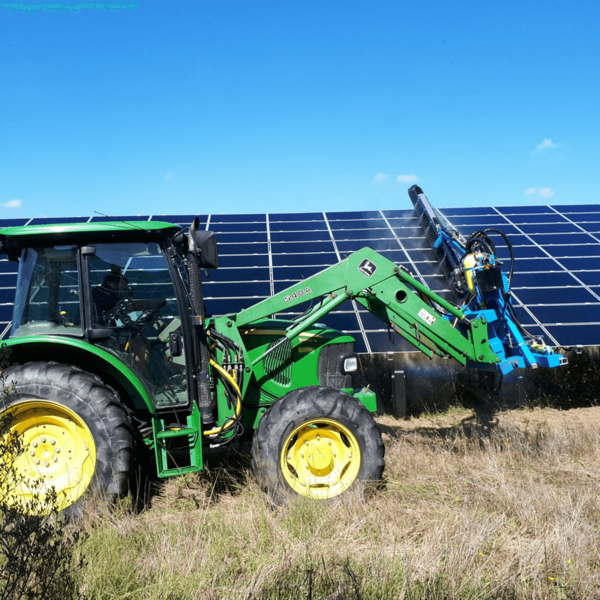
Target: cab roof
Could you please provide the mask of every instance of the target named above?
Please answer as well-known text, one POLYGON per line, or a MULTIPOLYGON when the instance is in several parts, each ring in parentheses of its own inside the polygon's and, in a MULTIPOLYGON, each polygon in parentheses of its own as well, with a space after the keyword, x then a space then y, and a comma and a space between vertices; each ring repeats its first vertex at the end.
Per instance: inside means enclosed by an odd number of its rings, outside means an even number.
POLYGON ((107 242, 122 242, 157 241, 170 237, 182 229, 179 225, 161 221, 130 220, 126 221, 117 221, 82 223, 73 223, 8 227, 0 229, 0 254, 11 254, 24 247, 48 244, 56 245, 67 244, 83 244, 107 242))

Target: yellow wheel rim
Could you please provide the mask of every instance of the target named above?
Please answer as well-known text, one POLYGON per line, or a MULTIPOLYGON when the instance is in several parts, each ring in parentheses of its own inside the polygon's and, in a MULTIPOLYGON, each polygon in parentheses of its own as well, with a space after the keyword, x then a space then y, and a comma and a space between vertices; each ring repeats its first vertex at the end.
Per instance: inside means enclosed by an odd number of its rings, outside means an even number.
POLYGON ((337 496, 349 487, 356 479, 360 468, 361 458, 359 445, 353 433, 345 426, 334 420, 322 418, 307 421, 292 431, 286 439, 281 452, 281 467, 285 480, 300 495, 315 499, 325 499, 337 496))
POLYGON ((20 436, 23 452, 12 461, 17 476, 20 480, 9 492, 6 499, 10 505, 30 506, 32 512, 49 512, 54 507, 44 506, 48 493, 53 489, 57 494, 56 509, 63 510, 80 498, 92 480, 96 465, 96 449, 93 436, 85 423, 76 413, 62 405, 44 400, 31 400, 20 401, 8 409, 14 417, 10 431, 20 436), (39 500, 40 507, 35 506, 39 500))

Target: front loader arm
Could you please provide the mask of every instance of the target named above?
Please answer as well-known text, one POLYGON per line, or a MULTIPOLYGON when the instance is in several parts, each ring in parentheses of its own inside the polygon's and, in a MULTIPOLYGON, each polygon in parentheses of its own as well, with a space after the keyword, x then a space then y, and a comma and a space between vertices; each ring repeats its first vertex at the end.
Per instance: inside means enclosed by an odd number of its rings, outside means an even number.
MULTIPOLYGON (((486 320, 482 316, 467 322, 463 312, 418 282, 391 261, 369 248, 363 248, 339 263, 235 315, 227 315, 228 319, 235 322, 238 328, 249 325, 271 315, 294 307, 308 301, 316 303, 312 309, 297 319, 286 331, 285 338, 293 339, 346 300, 354 299, 387 325, 427 355, 451 356, 464 365, 468 362, 493 364, 500 361, 489 345, 486 320), (444 318, 435 305, 454 316, 454 323, 444 318), (453 325, 461 321, 460 331, 453 325)), ((266 354, 253 361, 262 360, 266 354)))

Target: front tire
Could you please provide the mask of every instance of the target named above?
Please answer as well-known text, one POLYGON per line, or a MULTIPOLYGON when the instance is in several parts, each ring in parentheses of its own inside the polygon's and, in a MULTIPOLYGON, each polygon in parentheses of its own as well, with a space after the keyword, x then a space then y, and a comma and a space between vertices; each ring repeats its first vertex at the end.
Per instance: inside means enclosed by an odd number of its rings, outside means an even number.
POLYGON ((14 389, 1 406, 1 412, 10 411, 13 417, 11 431, 17 432, 23 445, 23 452, 13 463, 17 474, 22 480, 7 499, 9 503, 22 506, 32 506, 41 502, 39 509, 31 508, 32 512, 45 512, 54 509, 76 516, 81 512, 84 502, 95 493, 109 501, 127 493, 134 462, 133 438, 129 416, 114 390, 103 383, 101 379, 76 367, 50 362, 37 362, 13 367, 6 374, 6 385, 14 384, 14 389), (50 490, 56 492, 56 501, 53 506, 43 506, 50 490))
POLYGON ((262 488, 276 504, 285 503, 297 495, 320 500, 332 499, 352 488, 363 489, 367 482, 380 482, 384 466, 384 447, 379 429, 368 410, 353 397, 339 390, 317 386, 311 386, 293 391, 274 403, 261 420, 253 438, 252 453, 253 469, 262 488))

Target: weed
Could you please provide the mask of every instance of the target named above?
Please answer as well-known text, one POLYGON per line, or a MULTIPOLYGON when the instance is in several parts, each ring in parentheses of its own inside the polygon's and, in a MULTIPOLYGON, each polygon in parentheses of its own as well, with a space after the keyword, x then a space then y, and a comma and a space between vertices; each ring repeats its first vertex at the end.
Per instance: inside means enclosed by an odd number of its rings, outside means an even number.
MULTIPOLYGON (((83 539, 78 530, 70 529, 65 520, 58 515, 59 502, 55 490, 36 492, 43 487, 35 482, 27 495, 16 493, 25 486, 24 479, 15 467, 15 461, 23 451, 20 439, 13 427, 13 414, 9 411, 0 412, 0 600, 17 600, 21 598, 47 600, 75 598, 79 594, 74 574, 85 565, 85 560, 78 550, 83 539)), ((5 395, 11 389, 6 386, 4 376, 5 354, 0 355, 0 384, 5 395)))

